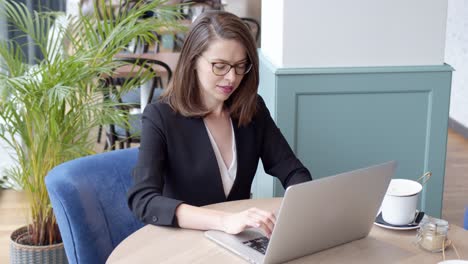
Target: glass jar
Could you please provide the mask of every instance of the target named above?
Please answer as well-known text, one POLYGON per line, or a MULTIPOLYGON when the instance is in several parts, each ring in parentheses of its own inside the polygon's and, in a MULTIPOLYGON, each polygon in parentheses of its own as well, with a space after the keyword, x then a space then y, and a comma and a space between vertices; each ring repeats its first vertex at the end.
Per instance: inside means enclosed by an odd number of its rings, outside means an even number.
POLYGON ((417 236, 417 242, 421 248, 431 252, 440 252, 448 246, 449 244, 447 237, 449 226, 448 222, 444 220, 431 217, 427 217, 421 221, 417 236))

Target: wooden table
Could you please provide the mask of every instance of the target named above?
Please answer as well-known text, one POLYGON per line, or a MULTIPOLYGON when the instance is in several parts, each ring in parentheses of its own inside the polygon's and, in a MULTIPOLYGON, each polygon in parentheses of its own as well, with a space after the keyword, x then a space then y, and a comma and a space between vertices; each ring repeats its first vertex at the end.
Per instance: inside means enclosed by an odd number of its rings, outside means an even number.
MULTIPOLYGON (((147 225, 134 233, 117 246, 108 259, 106 264, 141 263, 245 263, 245 261, 241 258, 204 237, 203 231, 191 230, 147 225)), ((423 250, 414 244, 416 231, 393 231, 374 226, 368 237, 288 262, 289 263, 406 263, 436 263, 442 260, 442 253, 430 253, 423 250)), ((271 198, 273 199, 246 200, 222 203, 208 206, 206 207, 225 211, 237 212, 254 206, 260 208, 275 211, 279 206, 282 198, 271 198)), ((468 258, 468 232, 457 226, 452 225, 448 236, 455 244, 462 258, 468 258)), ((446 251, 446 259, 456 259, 455 251, 451 248, 446 251)))

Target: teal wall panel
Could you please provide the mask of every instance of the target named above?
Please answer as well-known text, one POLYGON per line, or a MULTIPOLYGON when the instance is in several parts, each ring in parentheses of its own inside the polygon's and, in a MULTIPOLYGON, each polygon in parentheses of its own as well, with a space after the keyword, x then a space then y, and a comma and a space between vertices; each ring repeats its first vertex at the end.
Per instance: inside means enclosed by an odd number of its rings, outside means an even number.
MULTIPOLYGON (((275 71, 270 67, 265 67, 264 65, 260 67, 260 71, 259 73, 261 86, 260 84, 258 93, 261 94, 274 120, 276 120, 276 100, 277 102, 276 94, 277 80, 275 71)), ((256 175, 252 188, 252 193, 254 198, 266 198, 273 197, 275 192, 281 192, 282 188, 280 183, 277 179, 270 176, 266 174, 260 160, 260 163, 256 175)))
MULTIPOLYGON (((356 169, 362 167, 391 160, 404 158, 413 164, 424 165, 424 150, 427 125, 426 113, 428 93, 399 94, 395 93, 353 93, 348 94, 334 94, 298 95, 297 100, 297 119, 295 135, 295 146, 296 152, 306 164, 310 164, 310 169, 318 171, 313 177, 318 178, 335 174, 344 170, 356 169), (420 102, 415 106, 416 101, 420 102)), ((408 170, 399 163, 399 169, 408 170)), ((414 172, 416 177, 420 172, 414 172)))
MULTIPOLYGON (((301 160, 310 170, 314 178, 320 178, 390 160, 397 160, 399 165, 394 178, 403 178, 416 179, 426 171, 431 171, 433 176, 424 189, 421 199, 421 209, 432 215, 440 217, 442 202, 450 89, 452 68, 448 65, 434 66, 307 69, 279 69, 272 66, 265 57, 261 56, 260 79, 259 94, 263 96, 274 119, 295 152, 301 160)), ((277 180, 267 175, 259 168, 253 191, 255 197, 281 196, 285 191, 277 180)))

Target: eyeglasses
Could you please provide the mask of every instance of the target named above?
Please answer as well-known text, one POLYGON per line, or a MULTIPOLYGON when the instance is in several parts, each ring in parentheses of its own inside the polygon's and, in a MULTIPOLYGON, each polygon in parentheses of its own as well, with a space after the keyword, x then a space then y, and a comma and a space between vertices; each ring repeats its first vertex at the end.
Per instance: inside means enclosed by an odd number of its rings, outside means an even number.
POLYGON ((247 62, 243 62, 238 64, 232 65, 227 63, 215 62, 211 62, 206 58, 204 56, 200 55, 202 57, 209 63, 212 65, 212 73, 218 76, 223 76, 227 74, 233 68, 234 68, 235 74, 238 75, 244 75, 248 73, 251 69, 252 68, 252 64, 247 62))

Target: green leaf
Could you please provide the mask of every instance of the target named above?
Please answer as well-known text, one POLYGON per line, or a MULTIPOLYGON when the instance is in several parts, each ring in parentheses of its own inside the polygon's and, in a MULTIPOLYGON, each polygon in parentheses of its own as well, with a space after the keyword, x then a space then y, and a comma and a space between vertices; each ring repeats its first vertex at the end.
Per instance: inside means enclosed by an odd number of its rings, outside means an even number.
MULTIPOLYGON (((0 138, 7 143, 14 153, 16 165, 7 171, 7 178, 2 178, 2 182, 20 186, 29 196, 31 207, 32 227, 48 226, 46 223, 55 223, 43 179, 52 168, 63 162, 93 153, 94 139, 89 137, 90 131, 100 125, 112 123, 126 125, 126 112, 121 108, 122 104, 103 99, 103 92, 109 92, 109 88, 103 85, 103 80, 117 68, 128 63, 114 60, 114 56, 121 51, 133 40, 137 38, 150 42, 155 40, 154 31, 161 27, 177 27, 174 21, 179 15, 176 7, 161 5, 163 1, 154 1, 147 3, 140 1, 130 10, 121 12, 116 16, 111 16, 103 0, 98 0, 97 4, 105 11, 101 18, 97 13, 90 16, 66 17, 56 12, 31 12, 25 5, 14 1, 0 0, 1 9, 0 14, 5 16, 9 22, 15 24, 17 29, 32 40, 31 45, 38 47, 44 56, 43 61, 35 57, 36 64, 31 66, 24 63, 25 58, 20 45, 14 40, 0 43, 0 114, 0 138), (156 11, 162 18, 139 19, 148 11, 156 11)), ((138 70, 137 77, 126 82, 116 93, 124 93, 134 89, 152 77, 149 71, 138 70)), ((36 242, 43 245, 54 241, 41 241, 37 238, 36 242)), ((40 234, 43 230, 34 233, 40 234)))

